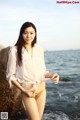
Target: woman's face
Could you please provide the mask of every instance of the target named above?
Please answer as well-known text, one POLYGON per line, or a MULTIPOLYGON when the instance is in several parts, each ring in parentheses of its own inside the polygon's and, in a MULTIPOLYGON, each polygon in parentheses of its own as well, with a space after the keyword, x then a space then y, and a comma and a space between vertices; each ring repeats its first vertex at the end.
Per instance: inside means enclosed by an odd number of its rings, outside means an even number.
POLYGON ((22 35, 24 40, 27 45, 31 45, 31 44, 35 37, 35 33, 36 35, 34 28, 33 27, 29 27, 25 29, 22 35))

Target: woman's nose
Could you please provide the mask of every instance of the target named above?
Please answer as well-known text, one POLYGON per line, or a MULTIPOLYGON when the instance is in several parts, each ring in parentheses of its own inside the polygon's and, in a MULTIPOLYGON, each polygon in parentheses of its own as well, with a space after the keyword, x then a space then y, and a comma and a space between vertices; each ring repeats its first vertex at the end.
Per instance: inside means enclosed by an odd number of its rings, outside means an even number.
POLYGON ((29 34, 28 32, 27 37, 30 37, 30 33, 29 34))

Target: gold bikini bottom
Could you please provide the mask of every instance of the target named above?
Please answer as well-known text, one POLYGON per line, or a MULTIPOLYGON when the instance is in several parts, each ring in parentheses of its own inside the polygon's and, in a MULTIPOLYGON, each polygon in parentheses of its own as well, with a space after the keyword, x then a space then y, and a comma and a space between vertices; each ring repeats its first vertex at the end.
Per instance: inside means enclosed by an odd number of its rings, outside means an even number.
POLYGON ((46 87, 45 86, 45 82, 41 82, 43 83, 38 83, 37 86, 37 88, 35 92, 35 97, 37 97, 44 91, 46 87))
MULTIPOLYGON (((35 90, 35 97, 37 97, 44 91, 46 87, 45 86, 45 82, 40 82, 42 83, 36 83, 36 89, 34 88, 35 90)), ((29 90, 30 88, 35 87, 34 85, 30 83, 26 83, 25 86, 22 86, 26 89, 29 90)))

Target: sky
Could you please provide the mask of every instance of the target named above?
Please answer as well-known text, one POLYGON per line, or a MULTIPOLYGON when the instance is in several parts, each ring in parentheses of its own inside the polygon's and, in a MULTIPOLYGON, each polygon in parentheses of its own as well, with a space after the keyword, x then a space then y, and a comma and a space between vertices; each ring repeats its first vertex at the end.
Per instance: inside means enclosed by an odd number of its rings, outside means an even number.
MULTIPOLYGON (((65 50, 76 49, 80 49, 80 4, 59 4, 58 5, 57 0, 0 0, 0 44, 1 44, 6 47, 9 46, 13 46, 16 42, 18 38, 20 29, 23 23, 27 21, 34 23, 37 29, 37 43, 46 50, 65 50)), ((69 1, 71 0, 67 0, 69 1)))

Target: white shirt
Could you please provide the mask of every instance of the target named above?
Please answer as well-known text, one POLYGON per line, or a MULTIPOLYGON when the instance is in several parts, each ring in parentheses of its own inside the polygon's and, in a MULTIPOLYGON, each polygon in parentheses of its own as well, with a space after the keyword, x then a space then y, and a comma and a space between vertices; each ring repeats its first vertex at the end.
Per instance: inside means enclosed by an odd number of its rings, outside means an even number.
POLYGON ((11 47, 10 52, 9 50, 9 54, 7 66, 6 76, 7 80, 9 80, 10 87, 12 87, 11 79, 12 80, 17 80, 20 82, 18 83, 24 84, 26 82, 34 83, 43 81, 47 80, 45 78, 45 74, 49 71, 46 71, 46 69, 44 59, 44 50, 36 44, 35 44, 33 48, 32 57, 23 46, 22 51, 22 64, 19 66, 17 63, 17 50, 16 46, 11 47))

